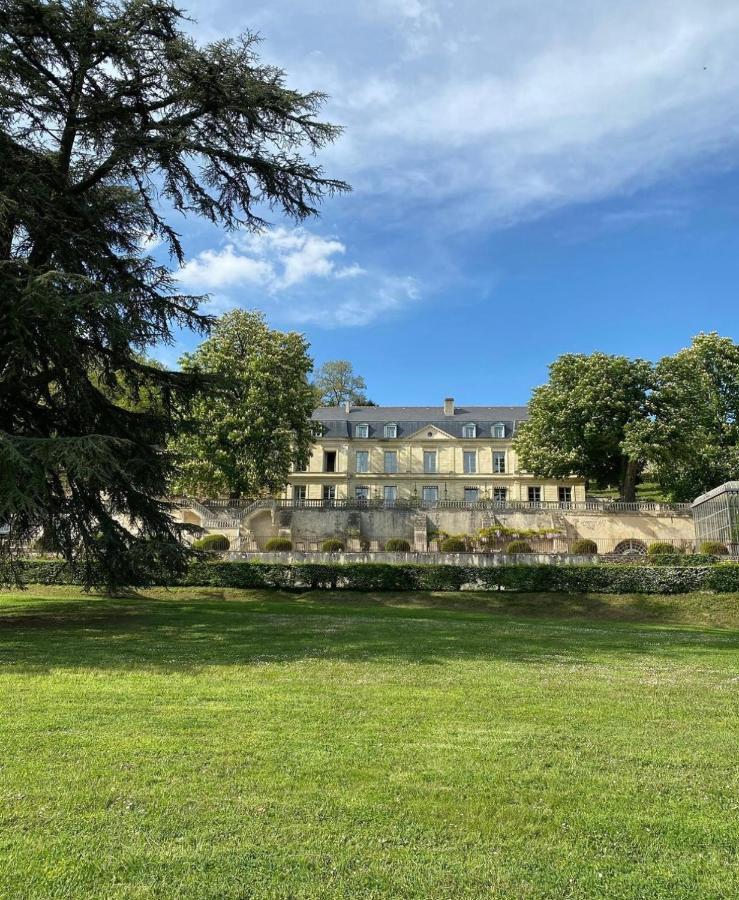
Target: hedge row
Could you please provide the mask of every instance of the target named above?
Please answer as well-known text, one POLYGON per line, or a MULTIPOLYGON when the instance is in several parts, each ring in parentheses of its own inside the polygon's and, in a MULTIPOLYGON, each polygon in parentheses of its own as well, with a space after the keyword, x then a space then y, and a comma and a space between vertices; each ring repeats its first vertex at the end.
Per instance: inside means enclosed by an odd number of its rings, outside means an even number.
MULTIPOLYGON (((612 593, 648 593, 673 594, 697 591, 739 591, 739 563, 699 566, 626 566, 605 564, 589 565, 507 565, 484 568, 449 565, 379 564, 375 563, 325 564, 282 564, 230 561, 197 561, 177 583, 182 586, 207 586, 249 589, 254 588, 275 588, 288 590, 312 588, 364 591, 402 591, 423 590, 458 591, 464 586, 481 590, 501 590, 525 592, 612 593)), ((32 560, 24 563, 23 580, 27 583, 52 584, 75 584, 75 576, 63 562, 32 560)))

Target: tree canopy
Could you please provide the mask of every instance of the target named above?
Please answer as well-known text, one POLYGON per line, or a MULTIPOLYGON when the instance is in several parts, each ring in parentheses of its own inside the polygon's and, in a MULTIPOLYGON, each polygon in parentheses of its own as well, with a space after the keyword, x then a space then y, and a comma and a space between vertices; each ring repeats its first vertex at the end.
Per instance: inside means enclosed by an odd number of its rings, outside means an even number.
POLYGON ((10 526, 14 540, 24 540, 43 527, 69 558, 82 564, 85 582, 134 583, 150 568, 173 571, 184 564, 184 551, 166 505, 160 501, 171 474, 171 462, 163 448, 173 429, 172 404, 198 385, 194 373, 161 371, 136 355, 153 344, 170 342, 173 328, 206 329, 211 322, 197 311, 199 298, 181 294, 168 268, 155 262, 144 246, 147 237, 161 240, 179 264, 185 255, 168 211, 201 217, 227 228, 261 228, 270 208, 299 220, 315 214, 321 199, 347 186, 325 175, 311 155, 336 137, 339 129, 316 118, 324 96, 289 89, 282 70, 260 63, 253 34, 200 46, 182 31, 183 16, 173 4, 159 0, 0 0, 0 303, 0 338, 5 354, 0 363, 0 522, 10 526), (100 388, 122 380, 136 391, 143 387, 160 393, 165 402, 159 411, 125 408, 100 388))
POLYGON ((739 346, 729 338, 713 333, 700 334, 693 338, 691 346, 660 360, 655 367, 654 389, 649 398, 649 416, 631 425, 626 443, 628 451, 649 461, 650 474, 657 480, 666 494, 676 501, 690 501, 700 494, 726 481, 739 478, 739 346))
POLYGON ((179 464, 179 472, 174 485, 174 491, 202 496, 255 497, 279 492, 285 485, 292 467, 306 468, 314 435, 311 419, 315 396, 308 379, 312 366, 304 336, 294 332, 286 333, 270 329, 260 313, 235 310, 223 316, 216 324, 210 337, 193 353, 182 358, 182 367, 187 372, 205 373, 212 385, 193 399, 187 415, 171 445, 179 464))
POLYGON ((521 425, 514 444, 522 468, 540 476, 558 478, 570 475, 618 484, 624 500, 634 500, 636 480, 644 461, 625 440, 631 426, 645 419, 648 407, 647 396, 653 381, 652 365, 647 361, 599 353, 587 354, 564 354, 549 366, 549 383, 535 389, 529 405, 529 420, 521 425))
POLYGON ((324 406, 334 406, 347 402, 357 406, 375 405, 366 397, 366 383, 363 377, 355 373, 352 363, 347 360, 335 360, 324 363, 316 372, 314 383, 318 399, 318 404, 324 406))

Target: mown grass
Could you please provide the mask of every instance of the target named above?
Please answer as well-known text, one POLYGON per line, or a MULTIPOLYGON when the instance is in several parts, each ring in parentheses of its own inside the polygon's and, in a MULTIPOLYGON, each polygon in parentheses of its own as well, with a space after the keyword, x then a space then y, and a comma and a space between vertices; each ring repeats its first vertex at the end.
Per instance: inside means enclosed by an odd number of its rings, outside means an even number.
POLYGON ((31 588, 22 595, 0 593, 0 896, 21 898, 608 897, 733 897, 739 895, 739 598, 735 595, 661 597, 299 594, 202 590, 150 591, 124 600, 85 596, 72 589, 31 588))

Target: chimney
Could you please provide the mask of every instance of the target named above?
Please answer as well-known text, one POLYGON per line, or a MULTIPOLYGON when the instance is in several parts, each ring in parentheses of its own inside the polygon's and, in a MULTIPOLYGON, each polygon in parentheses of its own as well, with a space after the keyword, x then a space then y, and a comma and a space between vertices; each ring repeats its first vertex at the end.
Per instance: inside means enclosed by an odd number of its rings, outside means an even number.
POLYGON ((444 416, 454 416, 455 412, 454 402, 454 398, 449 397, 444 399, 444 416))
POLYGON ((351 410, 351 402, 349 401, 344 401, 344 410, 345 414, 349 414, 351 410))

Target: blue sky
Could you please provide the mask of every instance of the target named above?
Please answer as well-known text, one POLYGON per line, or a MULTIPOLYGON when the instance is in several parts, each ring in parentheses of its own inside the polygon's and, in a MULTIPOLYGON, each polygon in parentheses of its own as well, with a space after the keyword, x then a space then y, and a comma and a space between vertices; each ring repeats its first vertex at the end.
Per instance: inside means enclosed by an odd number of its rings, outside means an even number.
MULTIPOLYGON (((285 68, 291 86, 328 92, 324 118, 346 126, 344 135, 320 156, 328 174, 351 182, 354 192, 326 203, 321 217, 300 227, 278 218, 263 235, 225 233, 192 218, 178 223, 189 259, 180 276, 185 289, 211 294, 208 308, 217 313, 238 306, 263 309, 274 327, 305 331, 317 364, 332 358, 349 358, 367 381, 370 395, 379 403, 435 404, 448 394, 470 404, 527 402, 532 387, 546 380, 546 367, 559 353, 602 351, 654 358, 676 351, 701 329, 739 337, 739 6, 735 0, 622 0, 617 4, 593 0, 365 0, 256 3, 196 2, 188 6, 201 41, 253 30, 263 34, 262 58, 285 68)), ((183 333, 158 355, 170 364, 196 341, 183 333)))

